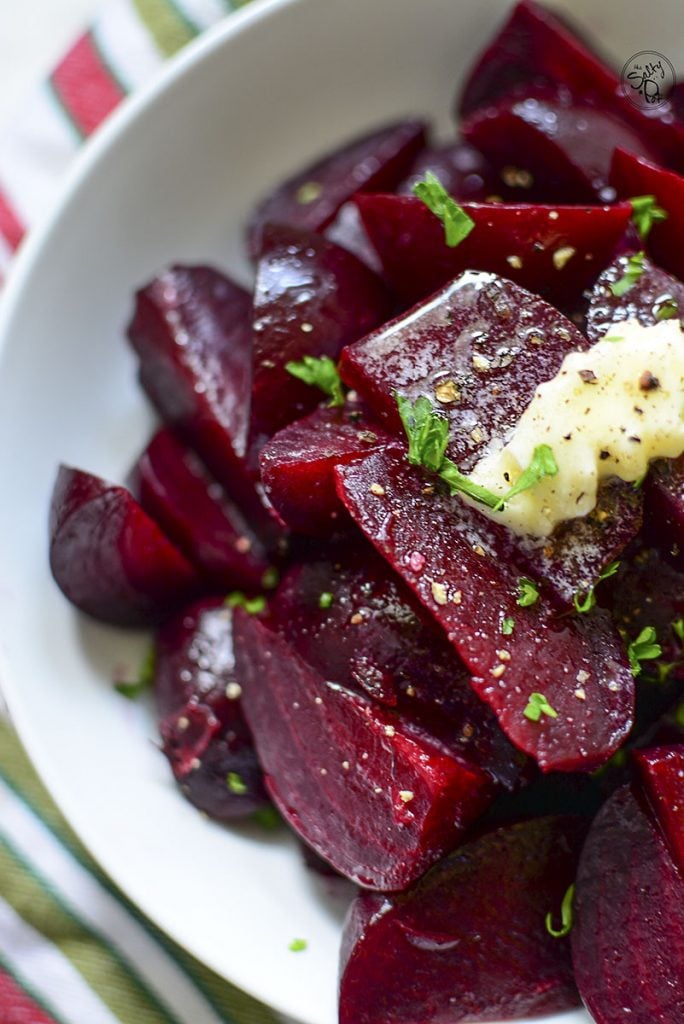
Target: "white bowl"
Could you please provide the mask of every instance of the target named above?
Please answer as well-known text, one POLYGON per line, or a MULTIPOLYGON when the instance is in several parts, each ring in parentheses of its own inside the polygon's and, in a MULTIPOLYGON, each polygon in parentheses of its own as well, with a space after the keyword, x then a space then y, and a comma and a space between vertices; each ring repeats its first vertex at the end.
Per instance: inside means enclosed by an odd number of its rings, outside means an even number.
MULTIPOLYGON (((40 773, 72 825, 113 880, 169 935, 220 974, 282 1011, 311 1024, 333 1024, 340 922, 344 907, 325 898, 290 839, 265 836, 247 828, 225 829, 204 819, 180 796, 154 743, 155 729, 147 707, 128 704, 110 686, 118 663, 137 664, 145 641, 86 621, 74 613, 49 577, 46 546, 48 503, 57 463, 62 460, 114 479, 122 478, 148 434, 153 419, 135 382, 135 364, 122 337, 133 289, 169 260, 212 260, 248 280, 248 269, 241 253, 241 227, 252 202, 287 172, 353 133, 394 117, 429 113, 446 129, 456 81, 503 17, 508 2, 469 0, 256 0, 171 62, 154 86, 119 112, 81 156, 50 222, 27 243, 2 303, 0 390, 0 566, 1 671, 3 687, 16 725, 40 773), (293 956, 287 945, 295 935, 308 938, 308 951, 293 956)), ((673 29, 682 12, 674 2, 646 8, 635 0, 605 3, 584 0, 567 5, 580 24, 620 65, 639 48, 657 48, 677 62, 673 29)), ((580 1011, 563 1017, 568 1023, 588 1020, 580 1011)))

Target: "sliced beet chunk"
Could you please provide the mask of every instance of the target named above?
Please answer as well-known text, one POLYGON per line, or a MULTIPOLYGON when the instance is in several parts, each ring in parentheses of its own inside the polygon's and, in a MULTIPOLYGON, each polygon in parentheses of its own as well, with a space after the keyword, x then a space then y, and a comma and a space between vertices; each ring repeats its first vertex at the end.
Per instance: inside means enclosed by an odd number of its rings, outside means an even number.
POLYGON ((528 608, 518 605, 522 572, 511 556, 509 532, 444 492, 438 482, 407 464, 403 449, 398 445, 336 470, 339 493, 359 527, 405 581, 443 628, 471 673, 474 690, 493 709, 504 732, 514 744, 537 760, 542 770, 587 770, 604 762, 616 750, 631 728, 635 685, 620 638, 605 613, 598 609, 577 617, 557 617, 540 584, 541 598, 528 608), (535 721, 524 715, 533 691, 544 695, 557 717, 543 714, 535 721), (504 623, 513 621, 513 632, 503 633, 504 623))
POLYGON ((247 245, 250 256, 255 259, 262 254, 264 228, 269 222, 318 233, 330 223, 341 206, 358 191, 392 190, 404 175, 415 155, 424 145, 426 124, 420 121, 401 121, 375 130, 352 141, 308 166, 280 185, 257 206, 250 219, 247 231, 247 245))
POLYGON ((388 891, 406 886, 450 848, 491 799, 491 779, 464 759, 447 754, 444 749, 393 712, 325 677, 301 658, 284 639, 238 608, 234 619, 238 679, 242 686, 244 708, 264 770, 267 789, 281 814, 305 842, 342 874, 363 886, 388 891))
POLYGON ((587 825, 575 817, 546 817, 502 827, 460 846, 407 891, 382 896, 362 892, 353 903, 345 925, 341 958, 340 1024, 430 1024, 506 1020, 565 1010, 578 1004, 568 939, 551 937, 544 924, 549 912, 557 926, 564 894, 572 882, 587 825))
POLYGON ((83 471, 61 465, 53 491, 50 515, 50 566, 54 579, 67 598, 81 610, 101 621, 123 626, 142 626, 156 623, 201 591, 202 582, 196 570, 126 489, 83 471))
POLYGON ((684 325, 684 284, 655 265, 646 256, 643 260, 643 269, 638 278, 624 294, 615 295, 612 286, 623 279, 629 266, 628 261, 633 252, 618 256, 601 274, 592 289, 586 316, 586 334, 592 342, 599 340, 613 325, 630 319, 636 320, 644 326, 651 326, 663 319, 678 318, 684 325))
POLYGON ((380 276, 382 275, 382 267, 378 257, 363 226, 358 208, 351 199, 343 205, 324 233, 326 238, 333 243, 348 251, 355 256, 372 271, 380 276))
POLYGON ((232 632, 232 610, 220 598, 209 598, 193 604, 168 621, 158 632, 155 645, 154 687, 164 752, 182 791, 191 803, 214 818, 226 821, 245 816, 267 802, 261 771, 242 707, 240 685, 236 682, 232 632))
POLYGON ((645 494, 646 500, 645 511, 647 531, 650 538, 661 546, 669 548, 684 567, 684 455, 675 460, 663 460, 655 464, 645 484, 645 494))
POLYGON ((337 359, 343 347, 371 330, 385 319, 390 309, 390 298, 381 280, 351 254, 318 235, 287 227, 268 226, 263 233, 263 256, 258 262, 254 296, 254 362, 252 396, 252 416, 255 433, 269 434, 314 408, 321 400, 321 392, 290 374, 285 367, 288 362, 301 360, 305 355, 337 359))
POLYGON ((349 518, 336 493, 334 467, 360 457, 391 440, 384 430, 368 418, 360 404, 347 401, 342 409, 321 406, 309 415, 283 428, 263 448, 260 455, 261 474, 266 494, 283 521, 293 529, 306 534, 327 536, 346 526, 349 518))
POLYGON ((632 210, 628 202, 609 206, 555 206, 531 204, 463 203, 462 208, 476 225, 456 247, 446 246, 443 225, 417 197, 379 194, 356 197, 364 226, 381 260, 385 277, 403 301, 410 302, 424 298, 466 269, 489 271, 510 279, 557 304, 570 306, 610 259, 629 222, 632 210))
POLYGON ((666 747, 659 747, 638 751, 634 755, 641 783, 649 800, 655 817, 662 829, 674 860, 684 882, 684 745, 666 747))
POLYGON ((427 171, 431 171, 438 179, 448 193, 462 201, 485 202, 498 188, 496 174, 484 156, 475 147, 464 141, 458 141, 447 145, 427 148, 418 154, 406 178, 396 189, 399 194, 412 194, 413 186, 419 181, 423 180, 427 171))
POLYGON ((581 855, 576 884, 574 922, 571 932, 572 954, 576 981, 583 999, 596 1024, 609 1024, 626 1019, 635 1024, 680 1024, 684 1007, 684 879, 676 868, 662 834, 645 808, 642 796, 625 785, 606 802, 594 822, 581 855))

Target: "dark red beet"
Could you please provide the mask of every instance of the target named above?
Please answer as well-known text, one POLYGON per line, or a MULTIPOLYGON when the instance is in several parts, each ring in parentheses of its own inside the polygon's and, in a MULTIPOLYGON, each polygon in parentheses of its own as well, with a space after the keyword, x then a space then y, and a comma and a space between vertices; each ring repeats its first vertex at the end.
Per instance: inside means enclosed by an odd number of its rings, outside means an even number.
POLYGON ((349 523, 347 514, 336 493, 334 467, 362 456, 387 443, 390 439, 383 429, 369 421, 359 405, 347 402, 344 408, 332 408, 321 406, 308 416, 282 429, 263 448, 260 455, 261 474, 266 494, 283 521, 294 530, 309 534, 327 536, 349 523))
POLYGON ((253 212, 247 230, 247 245, 250 256, 256 258, 261 255, 263 230, 268 223, 285 225, 306 231, 319 232, 330 223, 341 206, 358 191, 392 190, 405 174, 417 152, 424 146, 426 123, 418 121, 402 121, 379 129, 354 140, 301 171, 277 187, 253 212))
POLYGON ((201 590, 202 584, 195 569, 135 500, 127 490, 88 473, 61 465, 53 491, 50 515, 50 565, 54 579, 67 598, 81 610, 100 620, 122 626, 143 626, 158 622, 201 590))
POLYGON ((455 247, 446 246, 442 222, 416 197, 375 194, 356 197, 364 226, 381 260, 385 276, 400 297, 407 302, 423 298, 466 269, 489 271, 506 277, 557 304, 568 305, 573 303, 611 257, 630 220, 632 207, 626 203, 609 206, 549 206, 526 204, 461 204, 476 225, 467 237, 455 247))
POLYGON ((491 194, 497 191, 498 185, 496 174, 482 154, 467 142, 459 141, 448 145, 437 147, 428 147, 418 154, 406 178, 397 189, 398 194, 412 194, 412 188, 417 181, 424 179, 425 174, 428 170, 435 174, 448 193, 462 201, 485 202, 491 194))
POLYGON ((161 428, 154 437, 138 461, 134 470, 134 487, 141 505, 212 584, 225 590, 244 588, 248 590, 260 590, 263 576, 270 564, 268 553, 263 543, 250 527, 240 510, 227 496, 219 484, 211 478, 197 457, 190 451, 166 428, 161 428))
POLYGON ((348 201, 340 209, 335 218, 324 232, 326 238, 330 241, 353 254, 372 271, 382 277, 382 267, 378 256, 373 247, 363 226, 358 208, 353 201, 348 201))
POLYGON ((608 1024, 628 1020, 633 1024, 681 1024, 684 1011, 684 881, 673 862, 664 839, 635 793, 627 785, 616 792, 601 809, 591 829, 580 860, 576 884, 574 921, 571 938, 575 977, 580 993, 596 1024, 608 1024))
POLYGON ((641 783, 644 788, 654 814, 664 834, 674 860, 684 882, 684 745, 669 747, 660 747, 637 751, 634 755, 641 783))
POLYGON ((226 821, 247 815, 267 802, 262 777, 251 735, 243 714, 239 686, 236 681, 232 636, 232 611, 221 599, 211 598, 192 605, 163 626, 156 638, 154 684, 164 753, 184 794, 197 807, 214 818, 226 821))
POLYGON ((677 123, 669 102, 663 102, 645 114, 627 96, 618 74, 594 53, 550 11, 528 0, 524 0, 515 6, 510 17, 492 43, 482 53, 462 88, 458 111, 464 116, 509 94, 518 86, 525 84, 566 87, 575 99, 591 101, 599 109, 618 117, 632 127, 642 138, 676 166, 683 166, 684 127, 677 123))
POLYGON ((503 182, 520 180, 522 171, 530 176, 529 197, 538 202, 610 202, 616 193, 608 185, 612 155, 616 146, 652 159, 653 154, 634 130, 605 111, 575 100, 565 90, 526 90, 522 95, 502 98, 493 105, 479 108, 460 126, 464 137, 486 156, 494 167, 503 172, 503 182))
POLYGON ((386 319, 390 309, 390 298, 380 279, 348 252, 314 234, 286 227, 267 226, 263 234, 263 254, 258 264, 254 296, 254 360, 252 402, 252 417, 255 433, 270 434, 313 408, 321 401, 321 391, 293 377, 285 368, 286 362, 301 360, 304 355, 329 356, 336 360, 344 346, 362 336, 386 319))
POLYGON ((267 789, 283 817, 306 842, 340 872, 362 886, 387 890, 405 887, 454 845, 466 826, 476 818, 491 798, 491 779, 464 759, 448 756, 444 749, 392 711, 373 704, 368 698, 329 681, 308 664, 279 636, 238 608, 235 615, 235 642, 238 676, 243 688, 244 708, 264 770, 267 789))
POLYGON ((440 630, 435 627, 416 599, 366 542, 344 543, 315 559, 294 567, 284 578, 271 605, 274 626, 304 660, 327 679, 332 679, 345 687, 367 693, 373 700, 398 710, 405 722, 418 724, 450 752, 468 759, 509 789, 519 781, 525 759, 506 740, 493 715, 471 690, 468 672, 440 630), (320 605, 321 595, 326 595, 323 609, 320 605))
POLYGON ((382 896, 369 893, 359 894, 351 909, 345 927, 341 959, 340 1024, 452 1024, 468 1021, 499 1021, 561 1011, 579 1004, 573 980, 569 941, 551 937, 544 926, 547 913, 552 913, 557 927, 562 896, 573 879, 586 826, 579 818, 548 817, 502 827, 460 847, 406 892, 382 896))
POLYGON ((611 325, 630 319, 635 319, 644 326, 651 326, 658 322, 658 312, 666 310, 668 304, 673 301, 678 305, 680 322, 684 323, 684 284, 656 266, 646 257, 643 262, 643 272, 635 283, 624 295, 614 296, 610 286, 625 276, 630 254, 624 254, 615 259, 600 275, 592 291, 586 316, 586 333, 592 343, 603 336, 611 325))
POLYGON ((656 464, 650 473, 645 485, 646 504, 645 509, 647 529, 650 538, 664 548, 670 548, 674 557, 684 566, 684 455, 676 460, 664 460, 656 464))
POLYGON ((684 252, 681 241, 684 230, 684 177, 618 148, 614 155, 611 173, 611 181, 620 196, 626 198, 643 195, 654 195, 659 205, 668 212, 668 219, 654 224, 644 245, 655 262, 679 278, 684 278, 684 252))
POLYGON ((556 618, 545 596, 532 607, 520 608, 517 603, 521 571, 512 560, 507 531, 433 485, 435 481, 407 464, 403 450, 398 445, 336 470, 340 496, 360 528, 408 584, 444 629, 473 676, 472 684, 480 697, 491 706, 510 740, 537 760, 542 770, 588 770, 606 760, 626 736, 632 722, 634 682, 619 638, 605 614, 599 610, 577 617, 556 618), (532 691, 543 693, 559 715, 530 722, 523 713, 532 691), (511 635, 502 635, 502 623, 511 617, 516 625, 511 635))

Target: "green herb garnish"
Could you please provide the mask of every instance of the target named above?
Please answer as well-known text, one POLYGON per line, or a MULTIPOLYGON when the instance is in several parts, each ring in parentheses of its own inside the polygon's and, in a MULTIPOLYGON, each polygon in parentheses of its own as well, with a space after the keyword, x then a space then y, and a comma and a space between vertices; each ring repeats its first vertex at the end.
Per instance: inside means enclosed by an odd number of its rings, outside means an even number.
POLYGON ((684 646, 684 618, 680 618, 680 619, 673 621, 671 625, 672 629, 680 643, 684 646))
POLYGON ((628 648, 628 656, 633 676, 637 676, 641 670, 641 663, 648 660, 653 660, 659 658, 662 654, 662 647, 657 641, 657 636, 655 628, 651 626, 648 626, 643 628, 635 640, 629 643, 628 648))
POLYGON ((506 503, 518 494, 530 489, 546 477, 554 477, 558 472, 558 467, 551 447, 545 444, 535 447, 531 461, 527 468, 521 473, 516 482, 500 500, 493 511, 499 511, 504 509, 506 503))
POLYGON ((446 244, 450 247, 454 247, 461 243, 475 227, 475 223, 462 207, 458 205, 448 193, 434 173, 428 169, 423 180, 414 184, 412 191, 437 218, 441 220, 444 226, 446 244))
POLYGON ((533 722, 537 722, 541 719, 542 714, 552 718, 557 718, 559 713, 551 706, 544 694, 537 692, 530 693, 528 703, 523 712, 524 716, 529 720, 533 722))
POLYGON ((661 222, 668 218, 668 212, 658 205, 654 195, 635 196, 629 200, 633 208, 632 220, 642 241, 646 239, 654 223, 661 222))
POLYGON ((620 279, 609 286, 610 290, 614 297, 623 297, 637 282, 641 276, 644 270, 644 264, 645 254, 642 250, 628 256, 627 263, 624 275, 620 279))
POLYGON ((313 180, 304 182, 297 190, 296 195, 297 202, 303 205, 309 205, 320 197, 323 191, 322 185, 313 180))
POLYGON ((285 364, 286 371, 307 384, 317 387, 331 398, 330 407, 343 407, 345 399, 341 381, 336 363, 328 356, 317 357, 305 354, 301 361, 290 361, 285 364))
POLYGON ((501 624, 501 634, 508 636, 513 634, 515 627, 515 620, 510 617, 505 617, 501 624))
POLYGON ((307 940, 299 938, 294 938, 289 944, 288 949, 293 952, 298 952, 306 950, 308 946, 307 940))
POLYGON ((521 577, 518 581, 519 595, 515 603, 521 607, 529 607, 535 604, 539 598, 539 591, 534 581, 526 577, 521 577))
POLYGON ((227 774, 226 784, 229 790, 236 795, 245 795, 249 789, 242 778, 238 773, 232 771, 227 774))
POLYGON ((278 813, 272 805, 268 805, 258 809, 253 813, 252 818, 254 822, 265 829, 272 830, 278 828, 281 823, 281 819, 278 813))
POLYGON ((227 607, 234 608, 241 607, 249 614, 257 614, 265 610, 267 603, 265 598, 261 595, 249 599, 242 591, 234 591, 225 598, 224 603, 227 607))
POLYGON ((679 316, 679 310, 678 303, 673 298, 663 300, 655 311, 655 319, 658 321, 668 320, 679 316))
POLYGON ((567 936, 571 930, 573 923, 573 902, 575 889, 575 885, 571 884, 568 888, 563 898, 561 905, 561 926, 559 930, 553 927, 553 916, 551 912, 547 913, 545 921, 547 931, 553 938, 561 938, 567 936))
POLYGON ((137 680, 129 681, 121 680, 114 683, 115 690, 121 695, 130 700, 136 699, 151 688, 154 678, 156 659, 156 654, 154 646, 151 646, 146 653, 140 666, 137 680))
POLYGON ((261 580, 261 584, 263 588, 269 590, 273 589, 278 585, 280 577, 279 571, 274 567, 269 567, 263 574, 261 580))
POLYGON ((334 595, 330 592, 322 592, 320 595, 318 604, 320 609, 328 609, 332 606, 334 599, 334 595))
POLYGON ((577 613, 584 614, 592 610, 596 603, 595 589, 599 583, 615 575, 619 569, 620 561, 614 561, 607 566, 600 574, 596 583, 590 587, 584 595, 579 591, 573 596, 573 603, 577 613))

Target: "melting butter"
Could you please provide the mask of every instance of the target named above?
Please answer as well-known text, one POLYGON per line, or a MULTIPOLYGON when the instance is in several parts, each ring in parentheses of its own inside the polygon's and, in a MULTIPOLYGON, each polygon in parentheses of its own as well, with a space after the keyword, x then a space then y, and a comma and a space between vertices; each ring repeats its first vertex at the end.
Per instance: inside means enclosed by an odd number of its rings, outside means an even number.
POLYGON ((517 533, 548 536, 560 522, 589 514, 596 505, 599 483, 610 477, 636 482, 646 473, 652 459, 677 457, 684 452, 684 336, 678 319, 671 319, 646 328, 633 319, 611 326, 602 339, 586 351, 568 354, 555 378, 540 385, 507 442, 497 451, 490 451, 475 466, 469 478, 502 496, 530 463, 536 446, 547 443, 552 449, 559 472, 511 499, 502 512, 493 512, 468 499, 471 504, 517 533))

